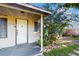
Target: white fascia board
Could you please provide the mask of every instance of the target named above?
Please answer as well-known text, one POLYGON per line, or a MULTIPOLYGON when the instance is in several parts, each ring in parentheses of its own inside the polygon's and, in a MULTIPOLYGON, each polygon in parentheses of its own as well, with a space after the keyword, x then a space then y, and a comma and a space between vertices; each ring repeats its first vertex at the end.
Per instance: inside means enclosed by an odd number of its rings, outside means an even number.
POLYGON ((30 8, 40 11, 45 13, 52 14, 52 13, 43 9, 39 8, 36 7, 29 4, 21 3, 17 3, 17 4, 30 8))

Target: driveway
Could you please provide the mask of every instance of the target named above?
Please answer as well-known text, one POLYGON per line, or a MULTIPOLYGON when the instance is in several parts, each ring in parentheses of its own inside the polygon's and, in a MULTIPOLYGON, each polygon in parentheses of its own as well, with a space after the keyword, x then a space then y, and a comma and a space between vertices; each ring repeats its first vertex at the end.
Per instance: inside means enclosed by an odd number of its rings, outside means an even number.
POLYGON ((0 56, 33 56, 40 53, 40 47, 33 43, 29 44, 23 44, 11 47, 7 48, 0 49, 0 56))

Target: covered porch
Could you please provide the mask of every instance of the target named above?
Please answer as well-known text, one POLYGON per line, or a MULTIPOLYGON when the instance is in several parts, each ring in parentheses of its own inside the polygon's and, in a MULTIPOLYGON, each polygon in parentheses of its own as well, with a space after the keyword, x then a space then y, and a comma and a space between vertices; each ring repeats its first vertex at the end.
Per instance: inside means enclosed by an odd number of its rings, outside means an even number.
POLYGON ((23 44, 11 47, 0 49, 0 56, 39 56, 37 55, 41 56, 39 55, 40 51, 40 47, 33 43, 29 43, 31 44, 23 44))
MULTIPOLYGON (((18 49, 18 52, 20 52, 21 53, 22 52, 23 53, 24 52, 24 55, 27 55, 27 54, 30 55, 29 53, 30 53, 30 51, 34 53, 37 53, 37 51, 39 52, 40 49, 40 52, 42 52, 43 53, 43 17, 52 13, 51 12, 49 12, 40 8, 38 8, 29 4, 19 4, 19 3, 2 3, 0 4, 0 17, 2 22, 4 23, 6 22, 6 31, 5 28, 3 28, 5 31, 5 34, 4 31, 3 32, 4 34, 1 34, 2 35, 1 37, 3 37, 3 38, 0 38, 0 48, 1 50, 0 51, 1 52, 0 55, 5 55, 6 52, 6 55, 10 55, 11 54, 11 55, 16 55, 17 54, 18 55, 19 53, 16 53, 18 49), (33 45, 31 43, 33 43, 38 40, 39 38, 42 38, 40 39, 41 40, 40 43, 41 43, 41 47, 40 48, 35 49, 36 46, 35 45, 33 45), (37 26, 35 27, 35 24, 33 24, 37 22, 40 23, 40 26, 39 29, 41 29, 39 31, 35 30, 35 28, 37 29, 38 27, 37 26), (6 47, 7 48, 7 47, 11 47, 11 48, 8 48, 8 49, 1 49, 6 47), (7 21, 2 21, 3 20, 6 18, 7 21), (11 47, 11 46, 16 46, 16 47, 11 47), (34 50, 34 51, 31 51, 31 49, 34 50), (21 44, 21 46, 17 44, 21 44), (24 50, 24 51, 21 51, 21 50, 24 50), (26 51, 26 54, 25 54, 25 51, 26 51), (36 31, 35 33, 34 31, 36 31), (23 46, 22 44, 24 44, 23 46), (6 34, 6 35, 3 35, 6 34), (23 30, 25 30, 23 31, 23 30), (22 48, 23 47, 23 49, 22 48), (28 48, 26 49, 26 48, 28 48), (6 50, 4 51, 4 50, 6 50), (5 38, 4 38, 5 37, 5 38), (31 45, 30 44, 31 44, 31 45), (3 51, 3 52, 2 51, 3 51), (35 52, 34 51, 35 51, 35 52), (12 54, 11 54, 12 53, 12 54)), ((5 24, 4 24, 5 25, 5 24)))

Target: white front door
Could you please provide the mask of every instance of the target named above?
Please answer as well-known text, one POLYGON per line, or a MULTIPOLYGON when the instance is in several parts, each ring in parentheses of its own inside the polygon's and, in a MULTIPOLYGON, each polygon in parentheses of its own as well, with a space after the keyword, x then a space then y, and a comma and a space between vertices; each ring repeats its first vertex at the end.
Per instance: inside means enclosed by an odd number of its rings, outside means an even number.
POLYGON ((20 44, 27 43, 27 20, 17 19, 17 44, 20 44))

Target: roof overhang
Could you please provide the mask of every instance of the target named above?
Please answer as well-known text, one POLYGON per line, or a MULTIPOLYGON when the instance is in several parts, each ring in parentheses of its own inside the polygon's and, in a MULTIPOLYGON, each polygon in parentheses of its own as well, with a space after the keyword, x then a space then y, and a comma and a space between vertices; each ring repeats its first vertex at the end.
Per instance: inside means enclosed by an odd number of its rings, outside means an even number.
POLYGON ((49 15, 53 13, 50 12, 45 10, 34 6, 30 4, 24 3, 0 3, 0 7, 1 6, 9 8, 15 9, 26 12, 32 13, 40 15, 42 14, 45 15, 49 15))

